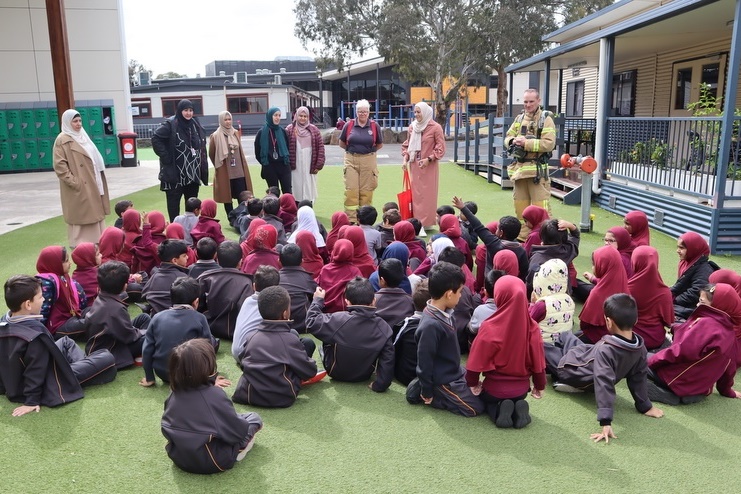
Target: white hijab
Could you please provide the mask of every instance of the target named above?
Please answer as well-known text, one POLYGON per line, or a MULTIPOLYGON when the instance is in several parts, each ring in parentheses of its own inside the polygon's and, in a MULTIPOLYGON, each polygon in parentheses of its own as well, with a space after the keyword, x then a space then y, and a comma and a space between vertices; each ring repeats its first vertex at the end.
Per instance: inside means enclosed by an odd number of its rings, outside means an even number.
POLYGON ((62 133, 66 134, 73 138, 83 149, 91 159, 95 173, 97 187, 100 195, 104 195, 104 191, 101 174, 105 169, 105 165, 103 157, 83 127, 77 133, 72 129, 71 122, 76 116, 80 116, 79 112, 74 109, 68 109, 63 114, 61 120, 61 125, 62 133))
POLYGON ((314 211, 310 206, 303 206, 298 209, 297 216, 296 225, 293 232, 290 236, 288 240, 289 243, 295 243, 297 234, 299 231, 306 230, 313 234, 318 248, 324 247, 326 245, 325 241, 320 232, 314 211))
POLYGON ((420 109, 422 116, 422 120, 417 122, 416 118, 412 123, 412 132, 409 138, 409 144, 407 152, 412 160, 416 153, 421 150, 421 143, 422 133, 432 119, 433 111, 431 107, 426 102, 419 102, 414 107, 420 109))
POLYGON ((450 247, 454 247, 454 243, 447 237, 439 237, 432 242, 433 259, 436 263, 439 256, 445 248, 450 247))

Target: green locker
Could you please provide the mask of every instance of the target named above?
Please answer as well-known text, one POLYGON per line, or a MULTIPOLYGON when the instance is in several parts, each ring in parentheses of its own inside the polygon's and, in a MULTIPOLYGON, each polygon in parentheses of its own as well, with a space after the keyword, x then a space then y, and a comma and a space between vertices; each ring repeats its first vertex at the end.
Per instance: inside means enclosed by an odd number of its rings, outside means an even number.
POLYGON ((48 109, 49 135, 50 137, 54 138, 58 135, 60 131, 58 110, 55 108, 48 109))
POLYGON ((20 110, 6 110, 7 134, 9 139, 20 139, 24 136, 22 134, 21 121, 21 117, 20 110))
POLYGON ((26 168, 28 170, 36 170, 40 169, 39 153, 38 148, 38 141, 35 139, 27 139, 24 141, 26 168))
POLYGON ((76 109, 80 115, 83 127, 92 139, 92 133, 88 123, 89 117, 89 109, 86 107, 78 107, 76 109))
POLYGON ((32 109, 22 109, 21 112, 21 126, 23 137, 26 139, 36 139, 36 126, 34 110, 32 109))
POLYGON ((96 147, 104 158, 104 164, 105 162, 105 142, 103 137, 91 137, 92 140, 96 147))
POLYGON ((38 138, 45 138, 50 136, 49 117, 49 110, 45 108, 38 108, 33 110, 34 111, 34 115, 36 130, 36 134, 38 138))
POLYGON ((10 141, 11 157, 11 170, 25 170, 25 149, 24 142, 19 140, 10 141))
POLYGON ((102 107, 91 107, 86 110, 88 110, 88 120, 83 122, 84 127, 90 136, 102 136, 104 133, 102 107))
POLYGON ((5 140, 0 140, 0 171, 8 171, 12 169, 11 150, 9 141, 5 140))
POLYGON ((105 144, 103 153, 105 164, 109 166, 120 166, 119 148, 118 141, 117 137, 113 136, 107 136, 104 138, 105 144))
POLYGON ((6 112, 4 109, 0 109, 0 140, 9 138, 8 137, 8 132, 7 123, 6 112))
POLYGON ((40 167, 43 169, 53 169, 53 139, 44 139, 39 141, 39 157, 40 167))

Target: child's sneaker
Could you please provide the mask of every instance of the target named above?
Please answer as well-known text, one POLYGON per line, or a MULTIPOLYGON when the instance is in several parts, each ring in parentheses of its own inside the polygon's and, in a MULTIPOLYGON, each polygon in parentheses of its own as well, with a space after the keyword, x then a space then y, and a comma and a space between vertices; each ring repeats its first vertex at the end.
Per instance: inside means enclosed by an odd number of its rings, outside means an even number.
POLYGON ((301 384, 303 386, 313 384, 319 382, 327 375, 327 371, 325 370, 319 370, 315 376, 306 380, 302 381, 301 384))
POLYGON ((582 393, 585 391, 583 390, 564 383, 558 382, 553 383, 554 390, 565 393, 582 393))
POLYGON ((529 414, 529 403, 525 400, 518 400, 514 406, 514 420, 513 427, 516 429, 520 429, 525 427, 530 424, 532 420, 529 414))
POLYGON ((236 461, 240 461, 244 459, 248 452, 253 448, 255 441, 257 432, 259 432, 262 428, 262 424, 259 428, 248 442, 244 449, 239 452, 237 456, 236 461))
POLYGON ((513 425, 513 415, 515 407, 513 400, 503 400, 500 404, 498 413, 497 417, 495 421, 495 425, 500 428, 511 428, 513 425))

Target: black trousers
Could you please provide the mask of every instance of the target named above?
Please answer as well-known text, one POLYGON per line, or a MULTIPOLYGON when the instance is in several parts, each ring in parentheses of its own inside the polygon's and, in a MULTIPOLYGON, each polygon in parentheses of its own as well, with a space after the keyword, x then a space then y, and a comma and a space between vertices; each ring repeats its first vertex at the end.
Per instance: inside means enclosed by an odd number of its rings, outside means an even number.
POLYGON ((502 401, 509 399, 514 402, 521 400, 523 400, 527 397, 527 393, 521 396, 514 398, 498 398, 493 396, 484 391, 483 390, 479 396, 484 403, 486 412, 489 416, 491 420, 495 422, 499 414, 499 409, 502 401))
MULTIPOLYGON (((230 179, 230 187, 231 197, 238 200, 241 193, 247 190, 246 185, 246 180, 243 178, 230 179)), ((233 210, 233 201, 228 203, 224 203, 224 208, 227 215, 233 210)))
POLYGON ((176 216, 180 215, 180 202, 182 198, 186 199, 193 197, 198 197, 200 184, 198 182, 185 186, 165 191, 166 197, 167 208, 170 222, 173 222, 176 216))
POLYGON ((279 186, 281 193, 292 193, 291 174, 291 170, 289 165, 272 163, 267 166, 262 166, 261 175, 268 185, 268 187, 279 186))

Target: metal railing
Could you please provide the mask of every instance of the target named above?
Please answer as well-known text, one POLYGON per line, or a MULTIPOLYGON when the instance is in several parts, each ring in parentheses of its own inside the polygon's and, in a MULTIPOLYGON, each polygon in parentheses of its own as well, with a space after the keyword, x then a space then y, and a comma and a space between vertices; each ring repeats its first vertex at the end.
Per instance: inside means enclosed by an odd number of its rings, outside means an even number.
POLYGON ((154 124, 138 124, 134 123, 133 127, 133 131, 136 133, 138 138, 151 138, 155 130, 161 125, 160 123, 154 124))
POLYGON ((729 156, 722 156, 719 151, 722 122, 722 117, 660 118, 634 118, 612 117, 607 119, 607 171, 610 175, 686 193, 690 193, 709 198, 716 193, 716 180, 724 181, 726 197, 741 196, 741 159, 737 138, 741 116, 734 119, 733 140, 729 156), (728 164, 728 173, 722 177, 717 177, 720 161, 725 159, 728 164))

